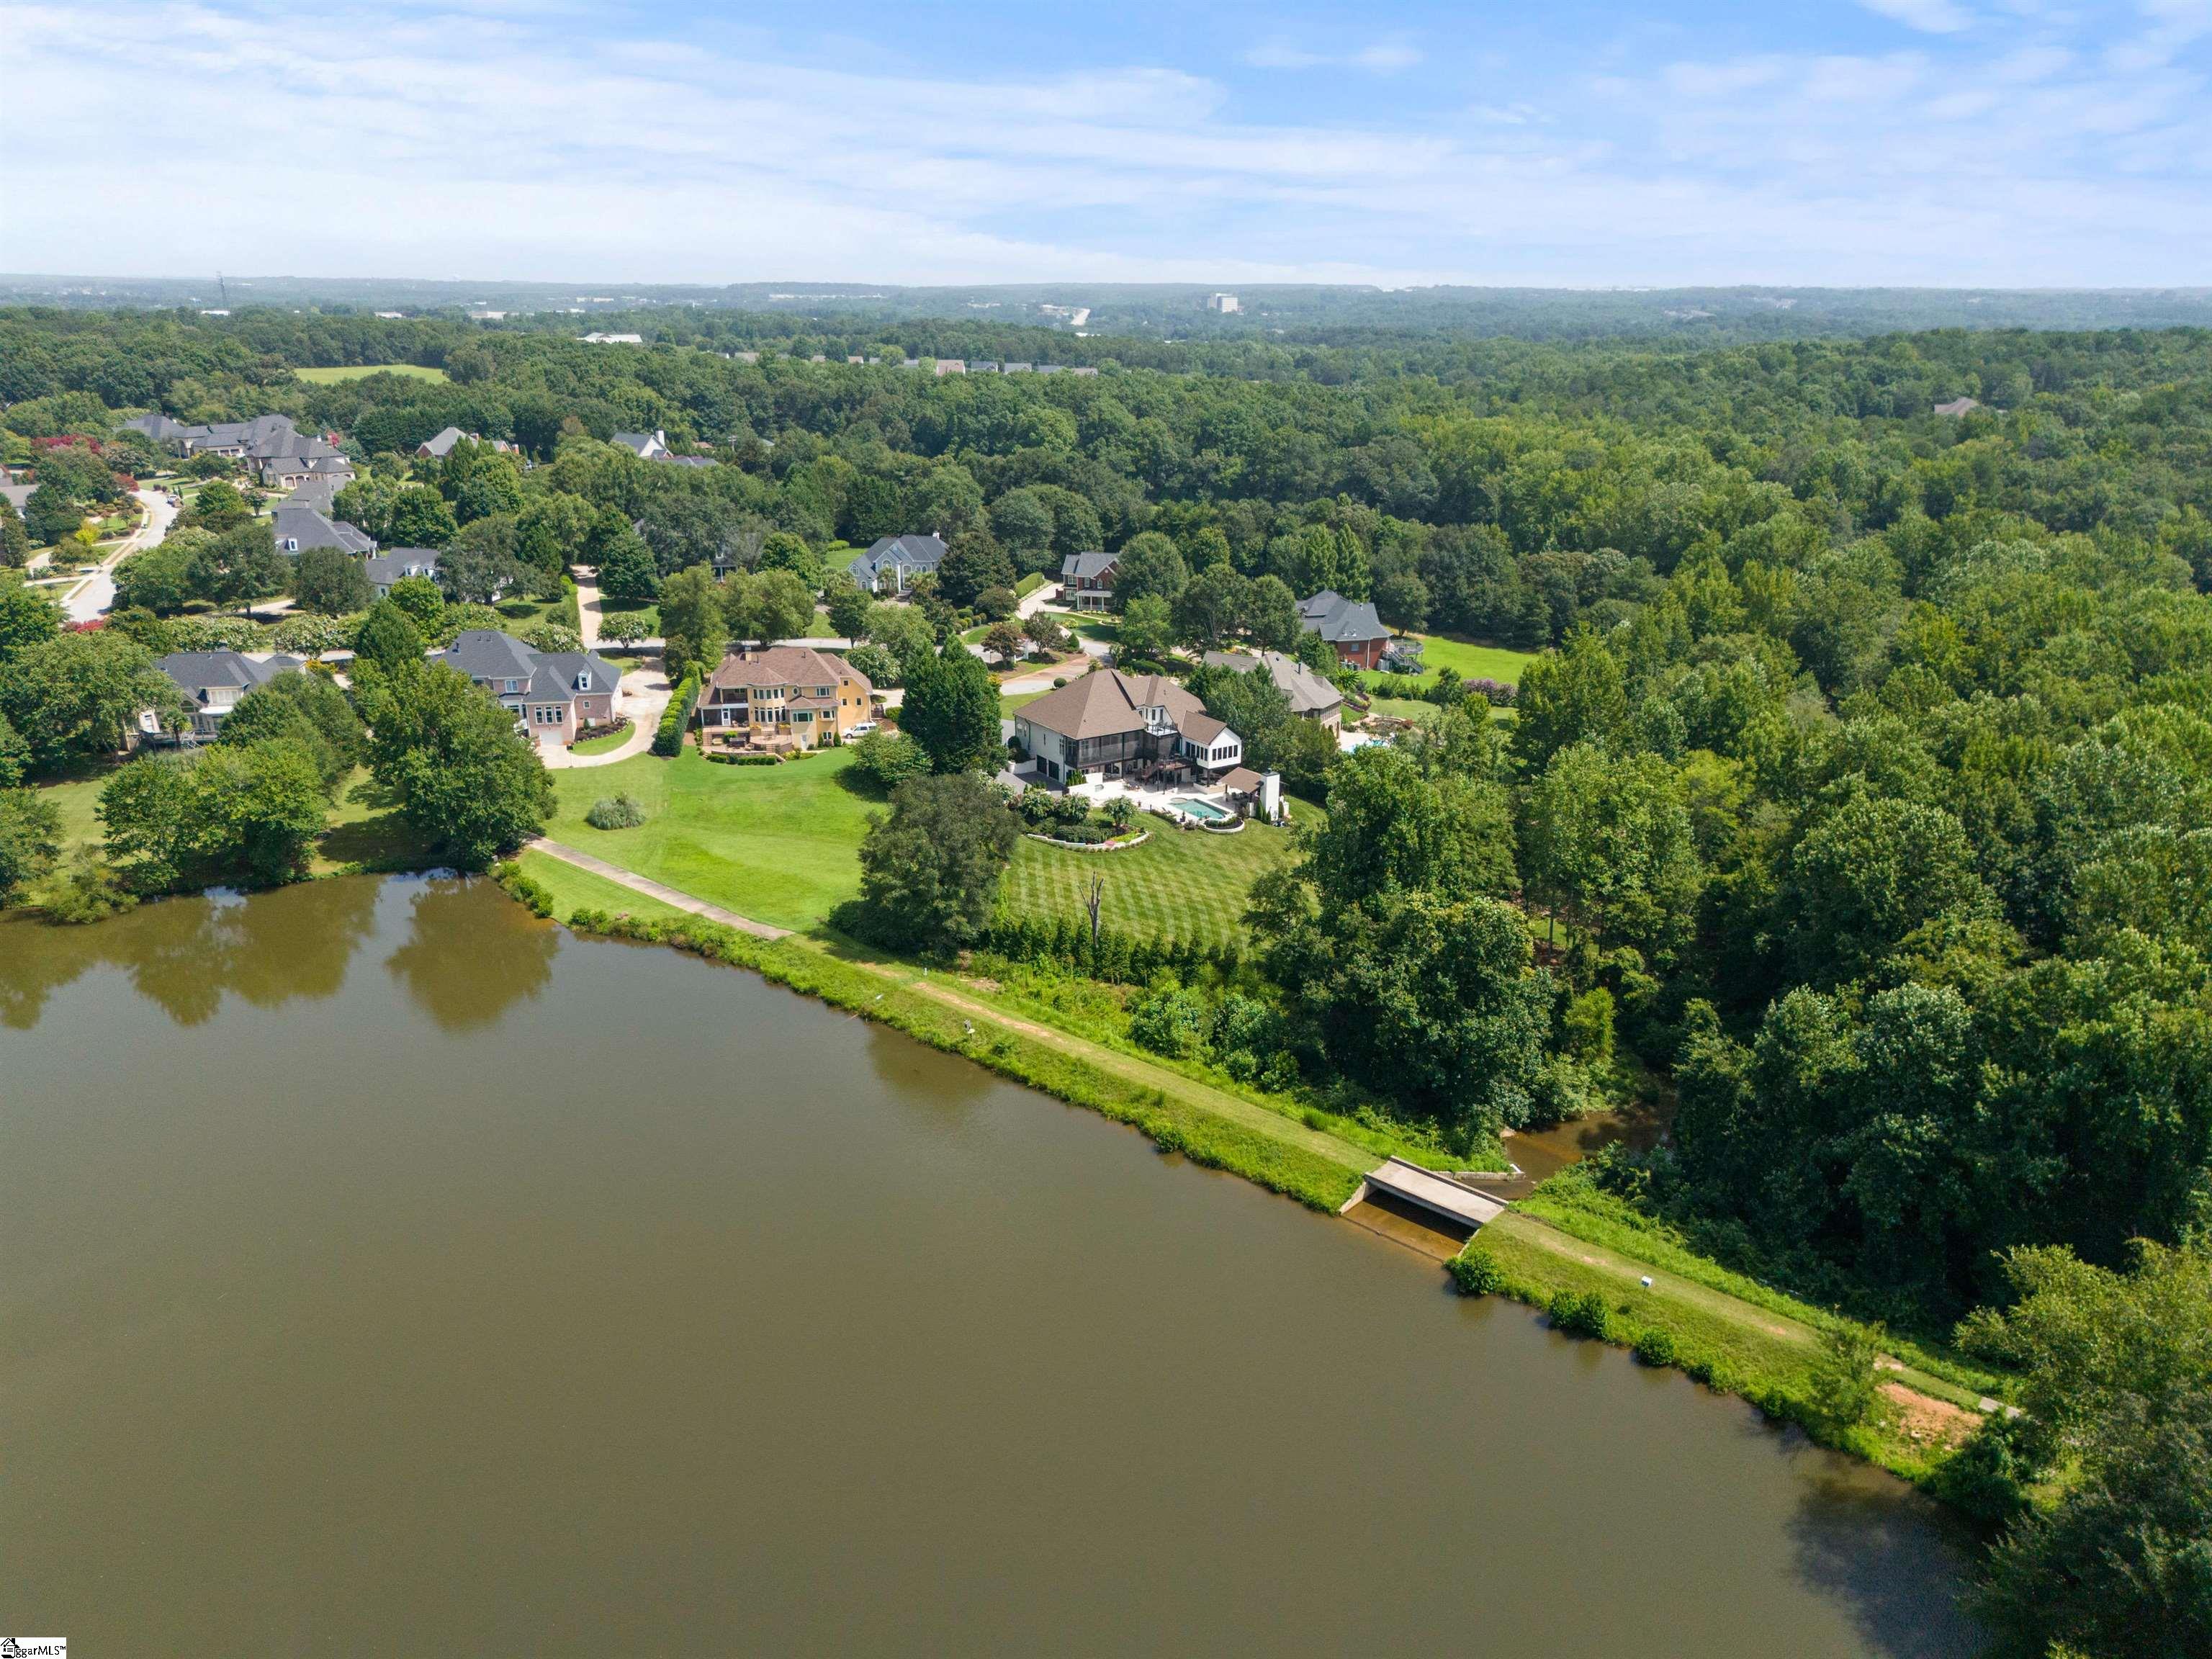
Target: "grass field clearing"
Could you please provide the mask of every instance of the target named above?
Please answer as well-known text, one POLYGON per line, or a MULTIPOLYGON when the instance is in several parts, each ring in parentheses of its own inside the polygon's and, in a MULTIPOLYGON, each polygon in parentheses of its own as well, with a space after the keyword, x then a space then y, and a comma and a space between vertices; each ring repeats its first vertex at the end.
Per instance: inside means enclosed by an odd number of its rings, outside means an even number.
POLYGON ((403 377, 445 383, 448 379, 447 372, 440 368, 401 363, 368 366, 344 366, 296 368, 293 371, 300 380, 314 384, 333 384, 380 374, 389 374, 403 377))
MULTIPOLYGON (((1449 666, 1464 679, 1483 678, 1517 685, 1524 667, 1540 653, 1517 651, 1443 635, 1413 635, 1423 642, 1423 660, 1431 679, 1437 670, 1449 666)), ((1378 677, 1378 682, 1387 683, 1387 677, 1378 677)))
POLYGON ((608 767, 555 772, 559 805, 547 836, 743 915, 797 930, 812 927, 860 890, 857 854, 870 814, 884 807, 839 781, 850 761, 849 750, 830 750, 774 767, 739 767, 710 763, 689 749, 673 760, 643 755, 608 767), (640 801, 648 822, 635 829, 602 832, 582 819, 594 800, 625 792, 640 801))

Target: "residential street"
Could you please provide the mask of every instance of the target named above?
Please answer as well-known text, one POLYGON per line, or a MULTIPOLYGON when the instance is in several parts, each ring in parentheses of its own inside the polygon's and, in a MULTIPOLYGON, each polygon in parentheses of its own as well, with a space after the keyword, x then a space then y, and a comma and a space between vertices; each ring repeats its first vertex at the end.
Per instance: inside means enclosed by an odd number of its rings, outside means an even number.
POLYGON ((125 556, 161 543, 178 514, 164 492, 143 489, 134 493, 147 512, 139 527, 102 562, 97 573, 83 579, 62 601, 67 617, 71 623, 88 623, 108 611, 115 595, 112 570, 125 556))

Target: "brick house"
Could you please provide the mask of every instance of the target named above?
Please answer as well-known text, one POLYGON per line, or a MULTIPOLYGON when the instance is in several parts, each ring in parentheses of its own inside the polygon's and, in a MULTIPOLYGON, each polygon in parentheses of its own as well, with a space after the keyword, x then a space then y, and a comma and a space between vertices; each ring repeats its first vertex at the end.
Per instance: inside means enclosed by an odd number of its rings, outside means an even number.
POLYGON ((1109 608, 1119 556, 1097 550, 1067 555, 1061 568, 1061 599, 1079 611, 1102 611, 1109 608))
POLYGON ((454 668, 483 688, 515 715, 517 726, 538 742, 573 743, 582 727, 611 725, 620 716, 620 670, 592 652, 539 653, 505 632, 478 629, 462 632, 447 651, 433 654, 429 659, 454 668))
POLYGON ((1390 636, 1371 602, 1351 600, 1332 590, 1324 590, 1297 603, 1302 629, 1317 633, 1335 648, 1340 659, 1346 664, 1369 672, 1380 667, 1390 636))

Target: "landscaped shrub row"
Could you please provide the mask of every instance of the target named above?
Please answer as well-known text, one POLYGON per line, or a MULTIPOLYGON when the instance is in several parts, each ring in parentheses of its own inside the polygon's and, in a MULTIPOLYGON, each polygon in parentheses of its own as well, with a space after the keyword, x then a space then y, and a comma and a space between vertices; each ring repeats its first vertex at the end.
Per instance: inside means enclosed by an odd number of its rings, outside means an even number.
POLYGON ((555 911, 555 902, 550 890, 524 872, 518 862, 509 860, 494 866, 489 872, 496 883, 512 897, 540 918, 551 918, 555 911))
POLYGON ((1126 831, 1110 824, 1084 823, 1073 824, 1053 824, 1033 833, 1037 836, 1052 841, 1085 846, 1102 845, 1123 835, 1126 831))
POLYGON ((684 736, 702 688, 696 672, 685 675, 662 714, 652 746, 653 754, 671 757, 681 752, 684 736))
POLYGON ((1333 1212, 1348 1199, 1358 1179, 1352 1172, 1305 1148, 1218 1115, 1197 1105, 1106 1073, 1086 1060, 1016 1032, 997 1030, 908 988, 888 975, 787 942, 767 941, 696 918, 646 920, 580 908, 568 923, 576 932, 673 946, 714 961, 750 969, 779 984, 903 1032, 940 1050, 961 1054, 1007 1077, 1138 1128, 1164 1150, 1237 1174, 1316 1209, 1333 1212))
POLYGON ((629 719, 623 718, 608 723, 582 725, 578 728, 574 739, 574 744, 580 744, 617 735, 627 731, 632 723, 629 719))
POLYGON ((1147 984, 1164 969, 1188 981, 1209 972, 1227 978, 1234 975, 1243 963, 1241 949, 1234 941, 1213 947, 1188 939, 1159 939, 1101 928, 1095 948, 1087 921, 1071 915, 1000 915, 980 945, 1018 963, 1056 965, 1112 983, 1147 984))
POLYGON ((784 758, 781 755, 767 752, 716 752, 709 754, 705 757, 714 763, 740 766, 770 766, 781 764, 784 758))

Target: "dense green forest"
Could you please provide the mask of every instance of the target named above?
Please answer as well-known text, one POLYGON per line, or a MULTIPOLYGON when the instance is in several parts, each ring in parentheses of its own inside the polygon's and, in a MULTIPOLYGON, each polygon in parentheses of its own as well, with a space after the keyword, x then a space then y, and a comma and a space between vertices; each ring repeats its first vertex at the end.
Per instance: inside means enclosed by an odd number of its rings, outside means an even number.
MULTIPOLYGON (((1664 1146, 1601 1161, 1598 1179, 1727 1261, 1813 1297, 1923 1331, 2064 1285, 2049 1255, 2124 1272, 2140 1239, 2187 1252, 2212 1223, 2212 332, 1964 332, 1682 348, 1417 337, 1321 344, 1090 338, 964 322, 885 321, 866 335, 793 331, 789 318, 654 313, 649 347, 584 345, 564 319, 501 326, 257 313, 238 316, 0 313, 0 417, 20 458, 41 437, 109 434, 120 411, 156 408, 190 422, 282 410, 344 437, 374 473, 349 507, 445 536, 503 519, 514 555, 555 582, 566 561, 631 562, 640 596, 708 561, 933 528, 952 539, 976 589, 1090 546, 1132 549, 1186 641, 1252 631, 1262 580, 1374 596, 1390 622, 1551 651, 1526 673, 1510 724, 1460 705, 1413 740, 1325 763, 1329 824, 1259 896, 1254 921, 1264 982, 1184 988, 1243 1021, 1244 1039, 1456 1133, 1531 1122, 1635 1092, 1678 1107, 1664 1146), (518 445, 530 468, 471 460, 414 476, 398 457, 447 424, 518 445), (1097 376, 943 375, 849 355, 1087 362, 1097 376), (641 460, 600 441, 653 428, 720 464, 686 469, 641 460), (301 382, 294 368, 392 362, 441 368, 449 378, 301 382)), ((2094 1455, 2055 1431, 2052 1406, 2034 1436, 1978 1455, 2019 1492, 2094 1455)), ((2155 1486, 2141 1433, 2191 1434, 2203 1396, 2176 1418, 2096 1419, 2098 1468, 2155 1486)), ((2185 1538, 2206 1466, 2201 1435, 2152 1505, 2185 1538)), ((1984 1346, 2033 1343, 1984 1315, 1984 1346)))

